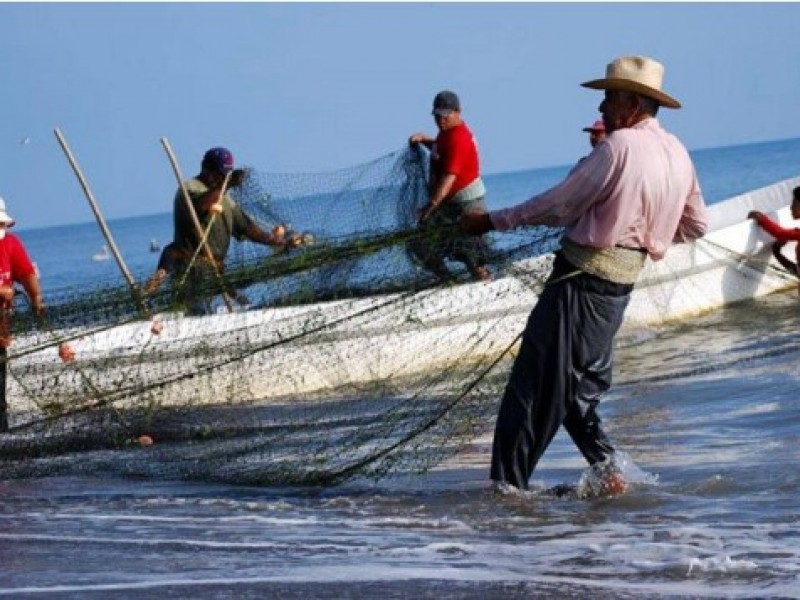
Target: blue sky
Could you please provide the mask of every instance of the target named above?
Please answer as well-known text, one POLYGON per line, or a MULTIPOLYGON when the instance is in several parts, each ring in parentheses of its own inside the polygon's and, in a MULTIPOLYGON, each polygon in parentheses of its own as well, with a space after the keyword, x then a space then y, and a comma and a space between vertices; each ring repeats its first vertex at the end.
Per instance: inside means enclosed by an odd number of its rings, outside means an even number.
POLYGON ((589 148, 581 128, 596 119, 600 93, 579 87, 580 82, 603 76, 606 63, 622 54, 647 54, 666 64, 665 90, 682 101, 684 109, 660 113, 661 122, 694 149, 800 136, 800 34, 800 4, 581 3, 402 3, 398 4, 146 3, 0 3, 0 65, 3 117, 0 121, 0 192, 22 228, 88 221, 93 218, 79 185, 52 132, 56 126, 63 131, 108 219, 170 211, 176 181, 159 140, 168 137, 187 176, 196 174, 202 154, 209 146, 228 145, 240 162, 269 172, 325 172, 369 161, 401 148, 411 133, 436 130, 429 114, 432 96, 443 87, 456 90, 462 98, 464 116, 480 141, 484 174, 570 164, 589 148))

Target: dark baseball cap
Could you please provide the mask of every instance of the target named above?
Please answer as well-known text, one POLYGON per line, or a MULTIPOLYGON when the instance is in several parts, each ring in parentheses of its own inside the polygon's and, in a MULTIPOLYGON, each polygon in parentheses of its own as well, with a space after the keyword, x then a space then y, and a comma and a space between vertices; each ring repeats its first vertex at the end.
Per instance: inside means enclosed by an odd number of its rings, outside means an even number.
POLYGON ((433 103, 433 109, 432 114, 440 116, 448 116, 451 112, 462 109, 461 108, 459 99, 456 93, 448 90, 445 90, 438 93, 435 97, 433 103))
POLYGON ((208 150, 203 157, 202 165, 206 168, 225 174, 233 170, 234 166, 234 158, 232 153, 227 149, 223 147, 215 147, 208 150))
POLYGON ((590 126, 582 128, 582 131, 587 132, 605 132, 605 123, 601 120, 597 120, 590 126))

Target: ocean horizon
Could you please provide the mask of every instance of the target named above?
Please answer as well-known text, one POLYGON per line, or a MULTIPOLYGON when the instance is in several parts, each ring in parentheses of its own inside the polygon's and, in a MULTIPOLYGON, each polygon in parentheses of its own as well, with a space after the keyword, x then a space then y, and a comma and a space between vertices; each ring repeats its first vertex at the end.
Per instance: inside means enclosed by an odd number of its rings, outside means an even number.
MULTIPOLYGON (((91 222, 59 225, 40 229, 20 226, 15 232, 21 237, 38 268, 44 289, 58 291, 75 287, 80 288, 91 283, 125 284, 113 257, 98 261, 92 260, 107 244, 97 224, 91 222)), ((798 175, 800 171, 800 138, 789 139, 700 150, 692 152, 707 205, 798 175)), ((162 213, 107 220, 107 224, 128 267, 138 281, 145 280, 155 269, 160 253, 151 251, 152 241, 160 247, 172 241, 173 229, 171 203, 175 190, 164 190, 164 204, 171 209, 162 213)), ((486 175, 487 203, 490 210, 504 208, 545 190, 562 180, 573 165, 558 166, 486 175)), ((232 242, 230 256, 235 257, 249 242, 240 243, 232 242)))
MULTIPOLYGON (((690 150, 690 154, 695 162, 706 201, 711 204, 744 192, 793 176, 791 169, 793 163, 797 172, 799 160, 791 160, 800 147, 800 138, 781 139, 690 150), (733 179, 728 168, 738 163, 746 172, 733 179)), ((488 173, 484 175, 487 186, 487 200, 490 204, 490 209, 499 209, 543 191, 563 178, 575 164, 564 164, 509 171, 488 173), (508 183, 523 181, 536 186, 529 189, 523 189, 508 183), (508 191, 522 193, 512 197, 508 191)), ((131 215, 107 219, 108 224, 117 224, 132 219, 172 219, 171 202, 175 189, 168 189, 164 194, 166 211, 161 212, 131 215)), ((36 231, 86 225, 97 226, 95 220, 83 220, 42 227, 23 223, 15 228, 16 232, 36 231)))

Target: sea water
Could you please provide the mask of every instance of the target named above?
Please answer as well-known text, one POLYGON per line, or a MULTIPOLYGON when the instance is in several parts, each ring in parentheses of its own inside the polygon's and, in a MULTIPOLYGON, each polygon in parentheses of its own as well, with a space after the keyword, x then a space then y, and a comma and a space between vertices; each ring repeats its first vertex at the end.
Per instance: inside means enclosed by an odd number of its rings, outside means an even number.
MULTIPOLYGON (((551 485, 578 483, 586 465, 569 439, 560 433, 542 460, 527 494, 496 490, 487 482, 491 437, 477 439, 468 449, 428 474, 377 481, 354 481, 330 488, 261 488, 194 483, 71 477, 4 481, 0 472, 0 595, 15 597, 104 598, 487 598, 580 597, 605 598, 800 598, 800 353, 800 301, 795 290, 730 307, 635 339, 621 339, 615 363, 615 386, 600 406, 610 436, 635 468, 630 493, 618 498, 555 498, 542 492, 551 485)), ((694 152, 701 182, 709 203, 798 174, 800 139, 694 152)), ((90 225, 20 232, 40 267, 45 286, 63 276, 76 281, 116 267, 90 259, 103 242, 90 225)), ((149 252, 150 239, 169 240, 172 221, 167 213, 110 223, 130 263, 153 266, 158 256, 149 252)), ((515 203, 558 181, 570 167, 486 176, 490 208, 515 203)))
MULTIPOLYGON (((105 260, 93 260, 106 243, 97 225, 92 222, 39 229, 26 224, 15 230, 23 240, 32 258, 37 264, 44 290, 81 289, 99 282, 121 285, 125 282, 113 257, 109 255, 105 260)), ((696 151, 692 153, 706 202, 711 204, 800 174, 800 138, 764 143, 696 151)), ((150 275, 155 269, 160 253, 151 251, 151 242, 156 241, 160 247, 170 242, 173 235, 172 212, 109 221, 108 226, 130 271, 139 279, 150 275)), ((561 180, 573 165, 486 175, 487 203, 491 210, 513 205, 547 189, 561 180)), ((164 211, 170 211, 175 190, 164 190, 164 211)), ((239 245, 233 242, 231 255, 235 254, 239 245)))

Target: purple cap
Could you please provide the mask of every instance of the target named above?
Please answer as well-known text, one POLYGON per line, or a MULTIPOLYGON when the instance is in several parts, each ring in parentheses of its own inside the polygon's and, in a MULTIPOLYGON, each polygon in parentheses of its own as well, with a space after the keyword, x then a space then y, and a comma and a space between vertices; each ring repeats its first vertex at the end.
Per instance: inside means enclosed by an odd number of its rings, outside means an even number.
POLYGON ((603 120, 596 120, 591 126, 583 128, 584 129, 581 131, 588 132, 600 131, 605 132, 605 127, 603 120))
POLYGON ((223 147, 215 147, 208 150, 204 155, 202 163, 203 168, 210 169, 225 174, 233 170, 234 166, 234 158, 232 153, 227 149, 223 147))

